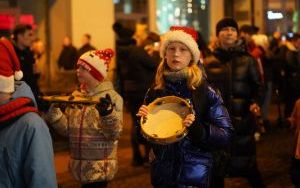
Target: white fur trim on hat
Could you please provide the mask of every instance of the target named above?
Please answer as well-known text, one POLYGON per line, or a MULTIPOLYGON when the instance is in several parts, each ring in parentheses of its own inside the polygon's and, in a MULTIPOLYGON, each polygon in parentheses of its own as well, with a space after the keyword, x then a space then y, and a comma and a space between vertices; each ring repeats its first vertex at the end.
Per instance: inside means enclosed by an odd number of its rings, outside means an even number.
POLYGON ((192 36, 188 34, 183 31, 179 30, 175 30, 173 31, 169 31, 163 36, 160 50, 160 54, 161 58, 164 58, 165 56, 167 46, 171 43, 169 42, 180 42, 184 44, 188 47, 192 54, 193 58, 193 63, 197 64, 199 60, 200 56, 200 51, 196 42, 192 36))
POLYGON ((0 91, 6 93, 10 93, 14 92, 14 77, 13 75, 9 76, 4 76, 0 75, 0 91))

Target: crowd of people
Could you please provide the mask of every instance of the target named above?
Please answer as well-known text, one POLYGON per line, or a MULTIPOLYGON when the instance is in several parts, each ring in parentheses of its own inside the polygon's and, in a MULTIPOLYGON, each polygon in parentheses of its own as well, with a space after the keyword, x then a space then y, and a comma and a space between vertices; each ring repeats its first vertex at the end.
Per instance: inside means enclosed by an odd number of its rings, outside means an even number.
POLYGON ((11 39, 1 37, 0 42, 0 157, 0 187, 57 187, 52 140, 49 127, 69 139, 70 158, 69 169, 74 178, 85 188, 94 187, 107 187, 118 171, 117 149, 123 126, 128 122, 123 122, 123 113, 125 108, 129 110, 132 120, 131 136, 132 158, 132 166, 150 166, 152 187, 180 187, 224 188, 224 178, 245 177, 253 188, 262 188, 266 187, 258 167, 256 155, 256 142, 261 134, 267 133, 270 129, 269 112, 272 97, 275 96, 278 107, 284 103, 284 112, 279 111, 278 125, 285 126, 291 125, 296 131, 295 154, 292 160, 291 179, 296 187, 300 187, 300 164, 299 101, 300 95, 298 87, 300 83, 300 33, 295 33, 287 40, 281 40, 280 33, 274 32, 272 38, 260 33, 258 27, 251 25, 244 25, 240 27, 234 19, 225 17, 216 24, 216 38, 207 46, 201 34, 191 27, 181 26, 172 26, 168 32, 162 35, 150 31, 141 38, 136 38, 134 29, 128 28, 117 22, 111 27, 116 35, 116 50, 108 49, 97 49, 91 45, 91 36, 85 33, 82 38, 83 46, 77 50, 68 36, 63 39, 63 48, 58 59, 58 67, 65 70, 76 70, 79 87, 70 96, 74 102, 66 103, 54 102, 50 105, 40 98, 41 92, 38 85, 38 76, 43 73, 36 70, 36 61, 43 52, 34 53, 32 46, 33 40, 33 28, 29 25, 20 24, 14 28, 11 39), (182 120, 183 127, 187 129, 187 135, 173 142, 165 144, 158 144, 142 136, 140 118, 147 118, 151 112, 148 105, 157 99, 167 96, 175 96, 185 100, 190 104, 191 110, 182 120), (108 79, 108 66, 113 56, 116 56, 117 70, 117 82, 108 79), (77 99, 89 99, 84 103, 76 103, 77 99), (143 153, 140 146, 144 147, 143 153))

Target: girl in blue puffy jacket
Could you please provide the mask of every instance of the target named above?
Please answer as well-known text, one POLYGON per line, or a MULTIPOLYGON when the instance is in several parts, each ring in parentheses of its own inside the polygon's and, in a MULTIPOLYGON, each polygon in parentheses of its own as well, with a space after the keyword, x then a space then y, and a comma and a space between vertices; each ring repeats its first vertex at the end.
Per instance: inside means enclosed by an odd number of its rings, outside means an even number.
POLYGON ((148 91, 145 97, 145 104, 140 107, 137 116, 144 117, 149 114, 149 108, 145 105, 151 103, 155 98, 166 96, 175 96, 189 100, 193 109, 193 113, 188 114, 183 120, 183 124, 188 130, 188 135, 174 143, 164 144, 151 143, 153 152, 151 164, 151 182, 154 187, 199 187, 203 188, 210 187, 211 183, 212 174, 214 167, 213 153, 228 146, 233 130, 229 116, 227 111, 223 104, 223 100, 217 92, 209 86, 203 78, 202 73, 197 64, 199 60, 200 54, 196 41, 197 37, 196 31, 192 28, 176 26, 172 26, 169 31, 163 36, 160 51, 160 55, 162 60, 157 70, 154 84, 148 91))

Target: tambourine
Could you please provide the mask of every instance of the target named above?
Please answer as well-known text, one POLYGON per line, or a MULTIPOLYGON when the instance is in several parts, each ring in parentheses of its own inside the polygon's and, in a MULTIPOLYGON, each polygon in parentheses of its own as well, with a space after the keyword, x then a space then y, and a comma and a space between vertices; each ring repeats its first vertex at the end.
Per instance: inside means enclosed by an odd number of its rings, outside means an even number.
POLYGON ((41 96, 40 98, 43 100, 48 101, 54 103, 71 103, 88 104, 95 104, 99 103, 99 100, 96 100, 90 97, 83 97, 70 95, 70 96, 57 95, 53 95, 51 96, 41 96))
POLYGON ((167 97, 158 98, 148 105, 149 113, 146 117, 141 117, 141 132, 144 137, 150 142, 160 144, 164 144, 162 145, 173 143, 179 141, 187 135, 187 130, 183 123, 184 118, 189 114, 192 113, 192 109, 188 101, 179 97, 173 96, 165 96, 167 97))

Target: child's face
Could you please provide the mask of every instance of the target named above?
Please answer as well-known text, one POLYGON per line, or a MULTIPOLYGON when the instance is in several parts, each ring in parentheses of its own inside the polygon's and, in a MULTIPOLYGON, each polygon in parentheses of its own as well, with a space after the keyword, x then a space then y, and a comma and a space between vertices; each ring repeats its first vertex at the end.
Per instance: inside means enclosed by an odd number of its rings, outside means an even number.
POLYGON ((90 74, 88 70, 81 65, 78 65, 76 73, 77 73, 77 77, 80 84, 84 84, 94 79, 92 75, 90 74))
POLYGON ((165 56, 168 67, 173 71, 178 71, 188 66, 192 59, 192 55, 188 47, 184 44, 180 42, 171 42, 167 47, 165 56))

